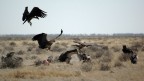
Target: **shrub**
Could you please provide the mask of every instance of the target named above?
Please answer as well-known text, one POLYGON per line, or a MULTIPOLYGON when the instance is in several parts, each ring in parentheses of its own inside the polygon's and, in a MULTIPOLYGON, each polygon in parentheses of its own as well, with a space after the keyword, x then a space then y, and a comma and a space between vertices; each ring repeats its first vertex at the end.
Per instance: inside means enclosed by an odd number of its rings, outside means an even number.
POLYGON ((51 48, 52 50, 53 51, 60 52, 66 49, 64 48, 58 44, 57 46, 57 44, 55 45, 51 48))
POLYGON ((141 42, 134 42, 131 47, 132 48, 141 48, 143 46, 144 42, 143 41, 141 42))
POLYGON ((37 59, 39 57, 37 56, 31 56, 31 59, 37 59))
POLYGON ((35 52, 37 53, 35 54, 43 54, 47 53, 48 50, 47 49, 43 49, 37 48, 35 52))
POLYGON ((0 48, 0 53, 4 50, 0 48))
POLYGON ((33 47, 28 47, 27 49, 28 53, 30 51, 32 51, 33 47))
POLYGON ((144 45, 141 49, 141 51, 144 51, 144 45))
POLYGON ((37 66, 39 66, 43 63, 42 62, 41 60, 37 60, 33 63, 37 66))
POLYGON ((16 43, 14 42, 10 42, 9 45, 12 46, 16 46, 16 43))
POLYGON ((97 46, 91 46, 87 48, 91 50, 91 51, 95 51, 99 49, 97 46))
POLYGON ((26 52, 22 50, 21 50, 17 52, 18 55, 22 55, 26 52))
POLYGON ((25 45, 28 45, 28 42, 25 41, 21 44, 25 45))
POLYGON ((121 49, 117 46, 115 46, 111 48, 114 52, 119 52, 121 49))
POLYGON ((11 52, 9 53, 8 53, 6 57, 3 57, 2 55, 1 60, 1 68, 16 68, 22 66, 23 59, 21 57, 17 57, 13 56, 14 54, 15 53, 11 52))
POLYGON ((104 51, 97 51, 95 55, 96 58, 100 58, 104 53, 104 51))
POLYGON ((130 55, 126 54, 122 54, 119 56, 119 60, 124 62, 129 60, 130 59, 130 55))
POLYGON ((92 63, 86 62, 84 63, 82 63, 81 68, 82 71, 87 72, 91 71, 93 66, 92 63))
POLYGON ((15 48, 11 46, 7 46, 3 48, 8 51, 13 51, 14 49, 15 48))
POLYGON ((99 61, 100 62, 111 62, 112 58, 112 53, 111 52, 107 50, 108 51, 104 50, 106 51, 103 51, 99 54, 97 55, 101 55, 99 61))
POLYGON ((63 42, 62 41, 61 46, 67 47, 68 43, 63 42))
POLYGON ((101 72, 102 71, 106 71, 110 70, 110 65, 107 63, 102 63, 100 67, 101 72))

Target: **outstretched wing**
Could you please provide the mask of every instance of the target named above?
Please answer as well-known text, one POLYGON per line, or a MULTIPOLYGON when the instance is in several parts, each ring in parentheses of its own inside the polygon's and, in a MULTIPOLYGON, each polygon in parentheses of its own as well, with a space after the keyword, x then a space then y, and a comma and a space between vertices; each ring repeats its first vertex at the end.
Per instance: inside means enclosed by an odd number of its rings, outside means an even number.
POLYGON ((33 17, 31 18, 35 17, 39 17, 43 18, 47 16, 45 15, 47 15, 45 11, 42 10, 37 7, 34 7, 31 12, 30 11, 29 17, 33 17))
POLYGON ((28 7, 25 7, 25 10, 23 14, 22 20, 24 21, 29 14, 28 9, 28 7))

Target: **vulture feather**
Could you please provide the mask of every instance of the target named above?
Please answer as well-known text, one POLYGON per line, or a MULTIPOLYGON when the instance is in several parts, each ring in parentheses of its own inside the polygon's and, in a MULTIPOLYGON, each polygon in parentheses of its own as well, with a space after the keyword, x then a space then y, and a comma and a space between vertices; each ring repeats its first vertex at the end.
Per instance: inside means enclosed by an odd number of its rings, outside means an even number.
POLYGON ((37 7, 34 7, 29 14, 28 7, 25 7, 25 8, 22 19, 24 21, 23 24, 27 21, 30 25, 31 26, 32 25, 31 21, 34 17, 35 18, 39 19, 40 16, 40 18, 44 18, 48 15, 45 13, 48 13, 44 11, 37 7))

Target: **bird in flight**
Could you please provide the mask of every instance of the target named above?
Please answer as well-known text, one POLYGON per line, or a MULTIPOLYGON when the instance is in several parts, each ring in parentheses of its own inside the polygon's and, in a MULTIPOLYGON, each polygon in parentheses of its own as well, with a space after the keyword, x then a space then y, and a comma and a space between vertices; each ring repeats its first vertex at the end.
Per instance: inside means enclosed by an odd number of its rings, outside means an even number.
POLYGON ((31 20, 34 18, 39 19, 40 16, 40 18, 44 18, 48 15, 45 13, 48 13, 42 10, 37 7, 34 7, 29 14, 28 7, 25 7, 25 8, 22 19, 24 21, 23 24, 27 21, 30 25, 31 26, 32 25, 31 20))

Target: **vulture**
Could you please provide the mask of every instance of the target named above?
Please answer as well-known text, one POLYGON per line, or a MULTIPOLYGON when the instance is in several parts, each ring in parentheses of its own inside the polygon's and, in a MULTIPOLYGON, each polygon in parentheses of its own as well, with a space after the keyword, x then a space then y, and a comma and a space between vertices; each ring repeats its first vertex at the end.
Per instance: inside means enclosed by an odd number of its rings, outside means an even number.
POLYGON ((133 54, 133 52, 129 47, 128 49, 126 45, 123 45, 123 50, 122 48, 123 53, 133 54))
POLYGON ((38 41, 39 47, 39 48, 43 49, 48 48, 49 51, 51 47, 51 46, 55 41, 55 39, 56 39, 62 35, 63 31, 61 28, 61 32, 57 37, 51 40, 47 40, 47 34, 45 33, 41 33, 36 35, 31 39, 34 41, 38 41))
POLYGON ((66 62, 68 64, 71 62, 69 61, 73 58, 71 57, 73 54, 77 54, 78 57, 80 61, 83 60, 83 62, 90 62, 91 60, 91 59, 90 55, 88 55, 84 53, 79 53, 78 51, 80 50, 76 49, 71 49, 73 50, 69 50, 64 52, 59 56, 58 60, 61 62, 66 62))
POLYGON ((28 7, 25 7, 25 8, 22 19, 24 21, 23 24, 27 21, 30 25, 31 26, 32 25, 31 20, 34 18, 39 19, 40 16, 40 18, 44 18, 48 15, 45 13, 48 13, 44 11, 37 7, 34 7, 31 11, 31 12, 28 11, 28 7))
POLYGON ((132 64, 137 64, 138 58, 137 54, 131 49, 126 47, 126 45, 123 45, 123 49, 122 50, 124 54, 128 54, 132 64))
POLYGON ((71 59, 71 56, 76 53, 77 55, 78 53, 77 49, 71 49, 73 50, 69 50, 61 54, 58 59, 60 62, 65 62, 69 64, 71 59))

